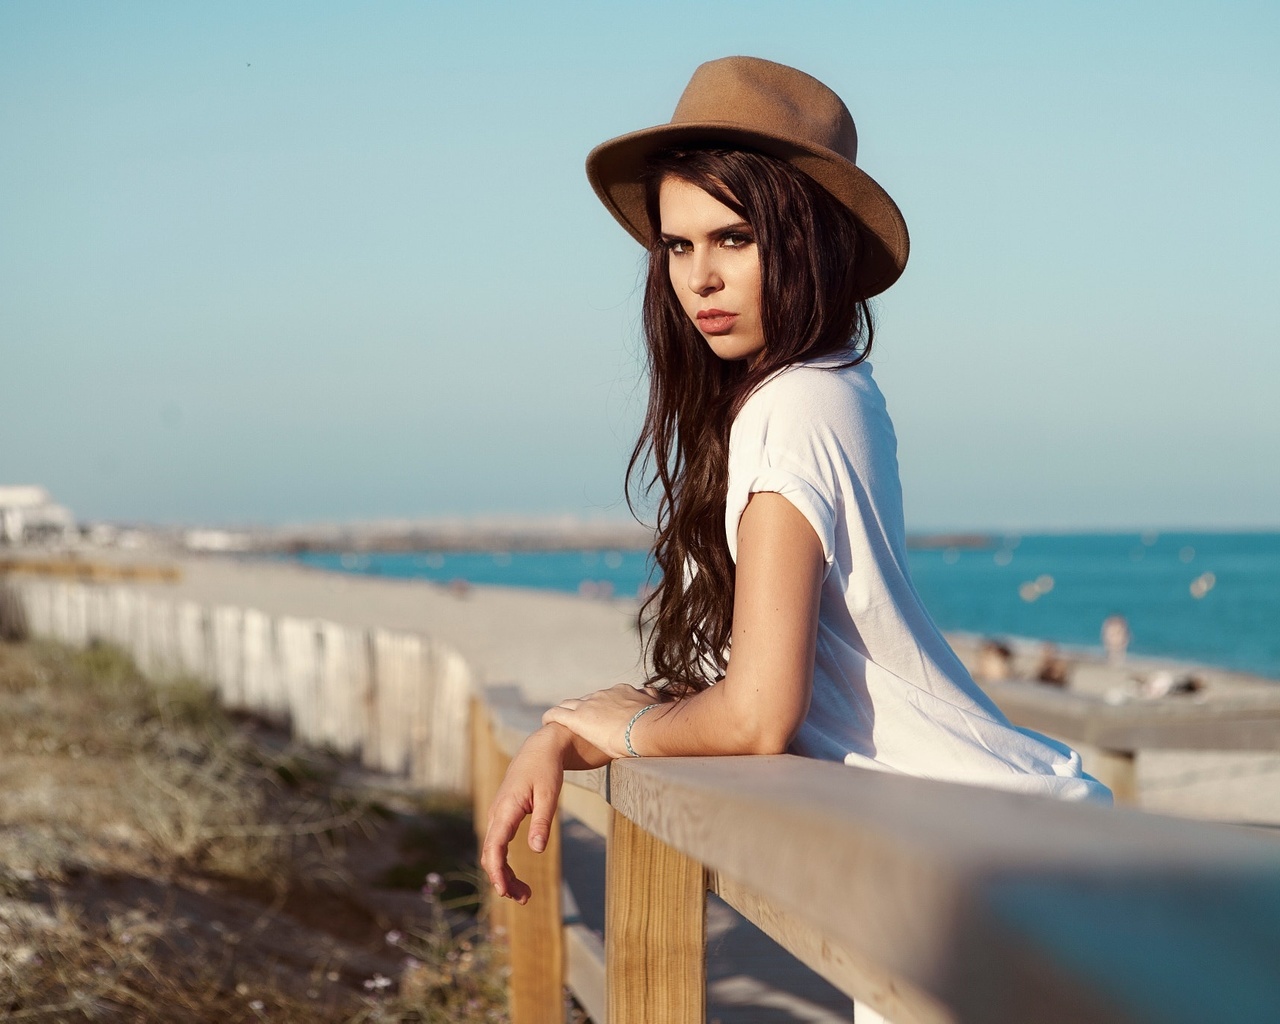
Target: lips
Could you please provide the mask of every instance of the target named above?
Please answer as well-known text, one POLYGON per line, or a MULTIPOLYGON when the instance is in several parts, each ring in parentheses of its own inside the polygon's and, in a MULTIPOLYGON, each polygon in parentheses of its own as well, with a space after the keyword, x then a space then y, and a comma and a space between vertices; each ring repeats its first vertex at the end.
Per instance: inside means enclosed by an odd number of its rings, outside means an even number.
POLYGON ((739 314, 716 309, 700 310, 696 315, 698 328, 705 334, 712 335, 718 335, 726 333, 731 330, 739 314))

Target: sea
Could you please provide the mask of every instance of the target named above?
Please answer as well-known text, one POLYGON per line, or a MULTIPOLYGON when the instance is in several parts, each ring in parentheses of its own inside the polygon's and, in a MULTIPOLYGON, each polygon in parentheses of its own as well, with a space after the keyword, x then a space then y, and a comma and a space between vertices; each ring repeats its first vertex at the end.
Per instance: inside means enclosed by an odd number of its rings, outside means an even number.
MULTIPOLYGON (((1124 615, 1132 635, 1129 652, 1233 669, 1280 680, 1280 533, 1151 532, 1001 535, 914 544, 909 552, 912 576, 924 602, 940 628, 1012 640, 1037 638, 1074 648, 1101 649, 1100 626, 1109 615, 1124 615)), ((302 563, 327 570, 452 583, 510 586, 578 593, 595 599, 634 599, 651 584, 652 568, 646 551, 500 552, 309 553, 293 556, 302 563)))

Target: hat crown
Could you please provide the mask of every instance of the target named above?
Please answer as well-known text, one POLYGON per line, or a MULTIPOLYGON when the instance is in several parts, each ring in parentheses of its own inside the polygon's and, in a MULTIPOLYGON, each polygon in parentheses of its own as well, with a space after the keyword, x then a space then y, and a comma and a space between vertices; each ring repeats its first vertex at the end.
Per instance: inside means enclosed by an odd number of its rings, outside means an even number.
POLYGON ((835 92, 816 79, 796 69, 759 58, 734 56, 706 62, 697 68, 678 103, 670 123, 674 125, 715 122, 820 146, 856 164, 857 136, 854 121, 847 107, 835 92))

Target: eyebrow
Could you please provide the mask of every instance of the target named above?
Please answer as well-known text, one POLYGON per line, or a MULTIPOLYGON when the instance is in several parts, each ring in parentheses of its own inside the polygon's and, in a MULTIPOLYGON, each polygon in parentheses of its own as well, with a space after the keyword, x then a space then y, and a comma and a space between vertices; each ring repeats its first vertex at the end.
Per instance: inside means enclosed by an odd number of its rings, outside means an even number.
MULTIPOLYGON (((709 232, 708 237, 717 238, 728 234, 746 231, 753 232, 753 227, 747 222, 741 220, 709 232)), ((661 239, 667 241, 687 241, 688 239, 680 235, 675 235, 664 231, 659 233, 661 239)))

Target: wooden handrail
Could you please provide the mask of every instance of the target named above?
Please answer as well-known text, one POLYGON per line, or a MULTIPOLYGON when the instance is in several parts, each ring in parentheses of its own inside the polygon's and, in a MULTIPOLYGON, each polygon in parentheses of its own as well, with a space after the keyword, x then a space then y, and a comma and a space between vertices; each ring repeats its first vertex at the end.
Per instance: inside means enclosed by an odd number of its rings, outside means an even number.
MULTIPOLYGON (((493 918, 512 942, 512 1017, 517 1024, 561 1022, 563 978, 599 1024, 698 1024, 706 969, 700 946, 703 894, 711 888, 829 981, 897 1022, 1271 1022, 1280 995, 1280 844, 1244 830, 912 779, 790 757, 627 760, 589 773, 568 773, 560 807, 607 836, 612 847, 605 943, 561 914, 558 820, 546 853, 534 856, 520 836, 511 849, 517 870, 536 890, 528 906, 495 905, 493 918)), ((288 721, 301 741, 332 744, 376 769, 406 774, 421 786, 475 792, 478 831, 512 752, 539 723, 541 709, 524 705, 515 689, 482 692, 473 706, 471 669, 447 645, 421 636, 267 614, 249 607, 204 607, 124 587, 10 576, 33 632, 81 645, 99 637, 119 642, 156 679, 180 671, 206 680, 227 705, 288 721)), ((1048 691, 1009 691, 997 698, 1029 725, 1094 740, 1117 759, 1144 745, 1270 749, 1274 715, 1264 701, 1236 705, 1145 704, 1113 708, 1048 691)))
MULTIPOLYGON (((686 953, 701 921, 689 902, 690 887, 712 889, 842 990, 900 1024, 981 1021, 1271 1021, 1280 993, 1280 843, 1236 829, 846 768, 842 765, 781 756, 625 760, 593 773, 567 773, 565 792, 608 803, 612 817, 608 903, 606 932, 608 1023, 701 1021, 702 957, 686 953)), ((511 753, 541 716, 508 692, 476 709, 492 719, 492 740, 511 753)), ((512 937, 513 978, 533 967, 512 937)), ((542 1016, 512 1017, 516 1024, 560 1018, 549 1005, 542 1016)), ((530 911, 511 905, 504 912, 514 918, 530 911)))
POLYGON ((1280 686, 1275 697, 1264 696, 1227 698, 1202 703, 1181 698, 1115 704, 1031 682, 986 683, 984 688, 1011 719, 1020 724, 1063 738, 1110 750, 1166 749, 1280 752, 1280 686))
POLYGON ((1259 693, 1201 702, 1181 698, 1111 704, 1101 699, 1026 681, 987 683, 983 687, 1013 722, 1064 740, 1081 752, 1086 769, 1111 788, 1118 803, 1136 804, 1140 801, 1137 760, 1142 750, 1181 750, 1280 753, 1280 695, 1259 693))

